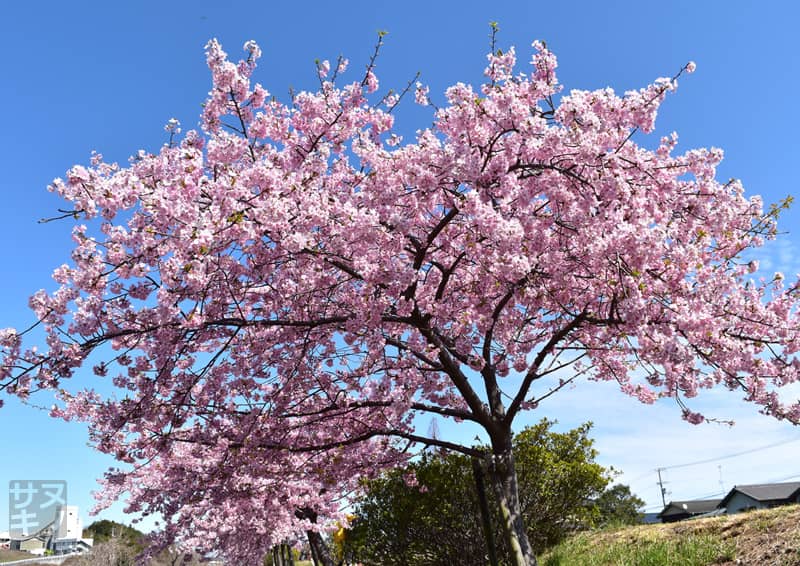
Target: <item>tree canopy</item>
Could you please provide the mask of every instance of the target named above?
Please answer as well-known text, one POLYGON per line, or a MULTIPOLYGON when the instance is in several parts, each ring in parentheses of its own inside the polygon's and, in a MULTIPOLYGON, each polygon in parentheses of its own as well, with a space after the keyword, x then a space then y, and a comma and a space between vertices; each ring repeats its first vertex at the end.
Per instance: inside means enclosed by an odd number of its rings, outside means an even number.
MULTIPOLYGON (((98 153, 49 187, 68 201, 63 220, 74 222, 72 258, 53 273, 58 290, 37 292, 29 302, 46 336, 44 347, 24 341, 25 331, 0 330, 0 387, 23 398, 40 388, 59 390, 63 403, 52 411, 58 417, 89 420, 96 448, 137 467, 110 472, 105 488, 109 500, 129 492, 129 508, 165 516, 164 542, 183 534, 188 545, 220 544, 241 562, 258 557, 289 532, 317 532, 342 509, 341 498, 363 477, 403 460, 408 444, 418 442, 481 457, 483 453, 455 440, 428 437, 415 429, 415 416, 423 414, 476 423, 489 438, 494 488, 515 565, 536 563, 525 529, 512 448, 512 427, 518 417, 581 376, 618 382, 623 391, 645 403, 671 397, 693 424, 705 419, 690 404, 700 390, 721 386, 738 392, 768 414, 798 422, 800 404, 780 397, 781 389, 799 378, 797 286, 778 274, 770 281, 752 281, 757 264, 744 254, 775 235, 777 207, 764 212, 759 197, 746 198, 740 181, 717 181, 718 149, 677 150, 677 135, 649 141, 659 106, 677 84, 678 75, 620 95, 609 89, 563 92, 556 78, 556 57, 536 41, 528 72, 516 72, 516 51, 491 48, 482 86, 455 83, 438 103, 422 83, 381 96, 373 57, 364 73, 345 82, 347 60, 319 63, 319 90, 296 93, 284 104, 251 78, 261 51, 253 41, 245 43, 246 59, 234 63, 213 39, 206 50, 213 83, 201 115, 201 128, 182 135, 178 123, 169 123, 170 142, 155 152, 139 151, 126 166, 107 162, 98 153), (434 124, 407 141, 397 134, 392 113, 402 94, 413 91, 416 102, 434 108, 434 124), (64 382, 85 365, 112 379, 121 394, 105 398, 92 389, 68 392, 64 382)), ((690 62, 677 75, 695 70, 690 62)))
POLYGON ((616 484, 604 491, 595 501, 599 516, 598 524, 602 526, 625 524, 636 524, 642 520, 642 515, 641 510, 644 506, 645 502, 632 493, 629 486, 622 484, 616 484))

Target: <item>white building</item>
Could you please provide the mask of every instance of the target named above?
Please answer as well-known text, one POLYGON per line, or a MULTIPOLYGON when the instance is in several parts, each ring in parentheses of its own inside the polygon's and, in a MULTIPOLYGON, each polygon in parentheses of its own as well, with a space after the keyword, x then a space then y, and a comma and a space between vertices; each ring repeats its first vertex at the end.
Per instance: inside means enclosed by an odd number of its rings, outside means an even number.
POLYGON ((48 548, 57 554, 63 554, 87 550, 91 548, 93 544, 93 539, 85 539, 82 537, 83 531, 82 523, 77 506, 57 506, 53 526, 53 533, 48 545, 48 548))
POLYGON ((54 534, 54 539, 80 539, 82 536, 82 522, 80 518, 77 506, 58 506, 55 513, 54 534))

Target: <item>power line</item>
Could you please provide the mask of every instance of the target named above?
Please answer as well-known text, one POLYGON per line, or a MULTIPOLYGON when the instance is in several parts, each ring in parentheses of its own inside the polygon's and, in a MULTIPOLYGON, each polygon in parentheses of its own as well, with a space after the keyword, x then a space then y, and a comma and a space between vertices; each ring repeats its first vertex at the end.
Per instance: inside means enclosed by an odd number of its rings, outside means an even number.
MULTIPOLYGON (((688 467, 716 462, 741 456, 785 445, 791 443, 800 441, 800 437, 789 439, 737 452, 711 458, 679 464, 659 467, 653 470, 660 476, 657 482, 662 499, 665 499, 666 491, 663 484, 667 483, 661 479, 661 472, 667 470, 688 467)), ((774 482, 783 481, 795 478, 800 478, 800 473, 788 476, 768 480, 769 483, 774 482)), ((654 472, 648 472, 639 476, 629 483, 633 484, 654 472)), ((722 492, 715 492, 702 495, 699 498, 707 497, 720 494, 722 492)), ((645 510, 658 507, 653 506, 645 508, 645 510)))
POLYGON ((800 474, 792 474, 794 475, 785 476, 780 478, 776 478, 768 480, 768 483, 774 482, 778 482, 792 479, 796 478, 800 478, 800 474))
POLYGON ((794 442, 800 441, 800 437, 782 441, 734 453, 702 460, 667 466, 656 468, 656 471, 674 469, 716 462, 722 460, 729 459, 784 445, 794 442))
POLYGON ((629 485, 633 485, 642 480, 652 475, 654 470, 648 470, 648 471, 630 480, 627 480, 629 485))

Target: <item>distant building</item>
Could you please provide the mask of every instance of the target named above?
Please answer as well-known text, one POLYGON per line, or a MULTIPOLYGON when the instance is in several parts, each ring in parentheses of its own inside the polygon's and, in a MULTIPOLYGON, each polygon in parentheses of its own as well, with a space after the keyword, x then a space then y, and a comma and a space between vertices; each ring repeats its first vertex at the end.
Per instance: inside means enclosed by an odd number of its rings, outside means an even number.
POLYGON ((77 506, 58 506, 56 513, 56 518, 55 525, 56 529, 54 534, 57 539, 64 539, 81 538, 82 532, 82 522, 80 518, 77 506))
POLYGON ((56 512, 56 518, 54 522, 54 530, 53 535, 48 545, 48 549, 52 551, 56 554, 66 554, 90 549, 93 543, 93 539, 83 539, 82 536, 83 529, 77 506, 60 506, 56 512))
POLYGON ((668 504, 657 516, 663 522, 671 522, 700 517, 724 514, 732 514, 755 509, 763 509, 800 503, 800 482, 788 482, 784 483, 742 485, 736 486, 722 499, 675 501, 668 504))
POLYGON ((720 503, 720 507, 725 508, 728 514, 736 513, 749 510, 769 508, 796 503, 800 503, 800 482, 786 482, 788 483, 759 484, 735 486, 720 503))
POLYGON ((19 550, 41 555, 49 550, 56 554, 67 554, 92 549, 93 539, 82 539, 82 525, 77 506, 57 506, 53 520, 38 531, 27 536, 11 538, 8 546, 13 550, 19 550))
POLYGON ((713 513, 717 510, 719 503, 723 500, 719 499, 711 499, 707 500, 670 501, 658 515, 661 521, 665 523, 683 520, 713 513))

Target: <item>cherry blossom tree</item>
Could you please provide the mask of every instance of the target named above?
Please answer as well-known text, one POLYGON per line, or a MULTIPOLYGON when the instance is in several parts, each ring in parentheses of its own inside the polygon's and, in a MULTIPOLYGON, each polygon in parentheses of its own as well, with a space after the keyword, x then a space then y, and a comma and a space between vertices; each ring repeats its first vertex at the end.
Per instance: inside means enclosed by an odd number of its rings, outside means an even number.
POLYGON ((214 442, 174 442, 168 451, 148 446, 138 455, 139 463, 133 470, 110 470, 104 479, 100 507, 127 496, 128 510, 163 517, 167 522, 150 538, 145 556, 152 558, 177 544, 186 550, 217 554, 222 550, 232 564, 260 564, 272 546, 286 542, 298 542, 302 532, 322 565, 331 566, 335 563, 320 531, 328 530, 335 520, 346 521, 342 501, 364 479, 371 477, 397 461, 386 459, 386 450, 380 450, 377 443, 365 446, 340 447, 334 451, 285 451, 270 453, 256 446, 230 445, 223 448, 214 442))
POLYGON ((76 166, 50 187, 70 203, 63 218, 74 223, 72 261, 54 270, 57 291, 35 293, 30 303, 46 336, 46 348, 33 348, 20 330, 1 331, 0 387, 25 398, 37 389, 58 389, 64 402, 52 411, 56 416, 89 420, 97 448, 135 466, 132 471, 112 471, 107 482, 110 497, 131 491, 131 508, 161 511, 166 516, 168 539, 184 529, 220 535, 221 544, 237 556, 257 560, 269 532, 318 531, 314 518, 333 514, 339 497, 357 478, 402 460, 409 444, 426 444, 487 458, 515 565, 536 564, 521 517, 511 438, 515 420, 579 377, 617 381, 624 392, 645 403, 674 398, 690 423, 704 420, 689 404, 700 390, 721 386, 741 393, 766 413, 798 422, 800 407, 780 392, 799 378, 797 284, 756 279, 751 250, 775 235, 778 206, 764 212, 759 197, 746 198, 739 181, 718 182, 714 175, 723 153, 715 148, 676 152, 677 135, 650 141, 658 106, 677 85, 678 75, 618 96, 611 89, 563 92, 555 76, 556 58, 537 41, 528 72, 515 72, 515 50, 490 52, 485 83, 476 89, 461 82, 448 88, 440 108, 432 105, 426 86, 409 84, 417 103, 434 107, 434 124, 407 141, 397 134, 392 111, 402 95, 380 95, 373 57, 361 80, 343 82, 347 61, 319 63, 320 88, 281 103, 251 77, 261 50, 252 41, 245 44, 247 59, 234 64, 215 40, 206 52, 213 81, 198 130, 182 134, 174 121, 168 127, 172 139, 156 153, 141 151, 124 167, 93 156, 90 166, 76 166), (414 419, 420 415, 477 423, 489 438, 491 453, 417 432, 414 419), (62 383, 86 366, 114 381, 118 395, 67 391, 62 383), (225 536, 233 520, 261 528, 225 536))

